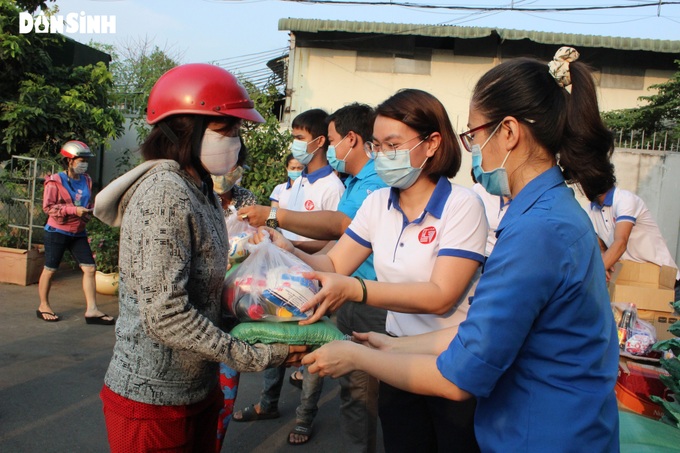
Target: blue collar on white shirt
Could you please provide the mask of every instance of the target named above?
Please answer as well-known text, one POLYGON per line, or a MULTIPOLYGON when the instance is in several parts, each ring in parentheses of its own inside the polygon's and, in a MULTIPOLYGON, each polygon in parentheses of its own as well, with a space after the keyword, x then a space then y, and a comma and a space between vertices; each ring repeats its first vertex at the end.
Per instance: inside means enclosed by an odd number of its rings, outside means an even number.
POLYGON ((304 169, 302 173, 302 177, 306 177, 311 184, 314 184, 318 180, 322 178, 327 176, 333 172, 333 168, 329 165, 326 165, 311 173, 307 173, 307 168, 304 169))
POLYGON ((616 187, 612 187, 606 194, 603 201, 603 203, 601 206, 598 202, 597 199, 591 202, 590 205, 591 209, 595 209, 599 210, 606 206, 611 207, 613 203, 613 199, 615 188, 616 187))
MULTIPOLYGON (((430 198, 424 210, 423 215, 414 222, 419 223, 426 212, 437 218, 441 219, 445 205, 452 191, 452 186, 450 181, 444 176, 440 176, 440 177, 430 198)), ((390 209, 392 205, 401 212, 403 213, 399 205, 399 189, 395 188, 391 188, 391 192, 388 202, 388 209, 390 209)))

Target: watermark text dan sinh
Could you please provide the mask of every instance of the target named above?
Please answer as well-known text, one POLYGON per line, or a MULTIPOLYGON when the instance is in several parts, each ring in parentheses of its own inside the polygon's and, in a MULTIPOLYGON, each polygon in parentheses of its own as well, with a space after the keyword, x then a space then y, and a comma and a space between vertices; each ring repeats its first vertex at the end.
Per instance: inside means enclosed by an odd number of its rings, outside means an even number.
POLYGON ((69 13, 65 15, 59 15, 47 16, 40 14, 34 17, 30 13, 24 12, 20 13, 19 20, 19 33, 24 34, 33 31, 37 33, 84 34, 112 34, 116 33, 116 17, 113 15, 87 15, 82 11, 79 13, 69 13))

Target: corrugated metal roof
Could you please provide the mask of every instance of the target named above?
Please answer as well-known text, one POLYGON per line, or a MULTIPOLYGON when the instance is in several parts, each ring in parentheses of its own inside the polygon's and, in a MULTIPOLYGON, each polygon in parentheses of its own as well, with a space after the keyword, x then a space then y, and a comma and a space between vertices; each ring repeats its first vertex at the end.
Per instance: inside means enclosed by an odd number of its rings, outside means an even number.
POLYGON ((369 33, 395 35, 413 35, 431 37, 441 37, 470 39, 487 37, 495 33, 499 35, 502 40, 518 40, 527 39, 538 43, 560 45, 567 44, 577 46, 606 48, 610 49, 650 51, 665 53, 680 53, 680 41, 617 37, 559 33, 478 27, 466 27, 447 25, 409 24, 329 20, 282 18, 278 24, 278 30, 288 30, 294 32, 307 32, 312 33, 323 32, 369 33))

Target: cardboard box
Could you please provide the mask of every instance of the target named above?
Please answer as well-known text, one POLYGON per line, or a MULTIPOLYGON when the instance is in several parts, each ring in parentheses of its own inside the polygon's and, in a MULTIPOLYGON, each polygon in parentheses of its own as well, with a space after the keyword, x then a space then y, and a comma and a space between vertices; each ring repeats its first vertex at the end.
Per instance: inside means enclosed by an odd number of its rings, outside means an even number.
POLYGON ((669 266, 659 266, 653 263, 640 263, 626 260, 622 260, 615 264, 614 276, 612 279, 617 284, 658 289, 668 289, 673 290, 676 282, 677 269, 669 266))
POLYGON ((35 246, 32 250, 28 250, 0 247, 0 282, 10 283, 25 286, 37 283, 42 272, 45 263, 44 248, 35 246))
POLYGON ((638 310, 638 319, 646 321, 652 324, 655 328, 657 336, 657 341, 666 340, 676 338, 672 333, 668 331, 669 327, 680 319, 677 313, 671 313, 648 310, 638 310))
POLYGON ((655 395, 670 402, 670 392, 659 378, 660 375, 669 375, 663 368, 647 363, 640 362, 625 358, 620 358, 618 376, 615 391, 619 405, 624 409, 658 420, 664 414, 661 406, 651 401, 650 396, 655 395))
POLYGON ((671 305, 675 297, 674 289, 658 289, 646 287, 627 285, 617 283, 613 285, 610 285, 609 289, 611 302, 634 303, 638 309, 650 310, 669 313, 674 311, 671 305))

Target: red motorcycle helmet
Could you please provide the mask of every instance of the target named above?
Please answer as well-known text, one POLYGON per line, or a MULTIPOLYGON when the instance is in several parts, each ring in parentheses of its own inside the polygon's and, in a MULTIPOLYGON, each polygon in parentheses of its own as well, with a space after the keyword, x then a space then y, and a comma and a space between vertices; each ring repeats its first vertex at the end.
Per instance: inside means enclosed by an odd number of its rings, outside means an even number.
POLYGON ((168 71, 157 80, 150 93, 147 108, 147 122, 152 125, 172 115, 179 114, 188 114, 212 116, 222 116, 227 115, 258 123, 266 121, 254 108, 254 104, 246 90, 234 76, 226 70, 218 66, 207 64, 198 63, 178 66, 168 71))
POLYGON ((82 157, 86 157, 87 158, 95 156, 90 149, 87 144, 81 141, 73 140, 65 143, 60 150, 60 154, 65 157, 70 159, 82 157))

